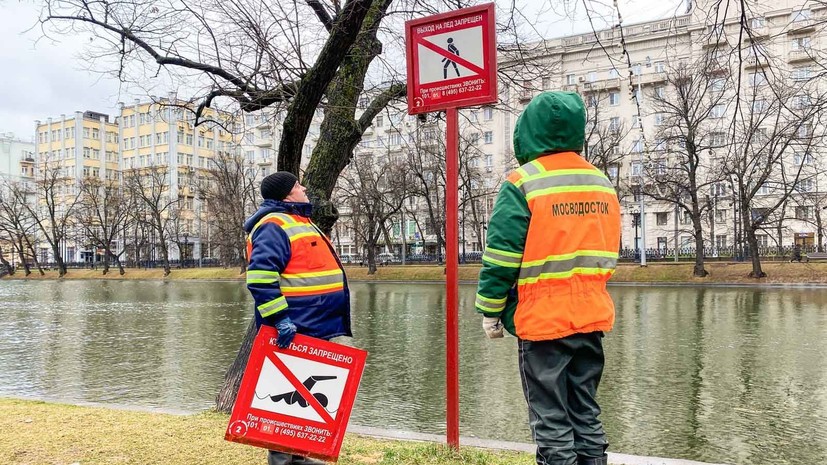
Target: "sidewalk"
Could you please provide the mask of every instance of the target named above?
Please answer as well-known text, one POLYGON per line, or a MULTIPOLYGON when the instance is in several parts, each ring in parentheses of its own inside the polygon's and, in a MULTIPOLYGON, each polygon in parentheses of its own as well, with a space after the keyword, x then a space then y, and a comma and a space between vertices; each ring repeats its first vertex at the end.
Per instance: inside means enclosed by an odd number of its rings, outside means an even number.
MULTIPOLYGON (((361 426, 350 424, 347 431, 354 434, 381 439, 427 442, 446 443, 445 436, 410 432, 398 430, 388 430, 377 428, 361 426)), ((617 465, 721 465, 678 459, 637 456, 609 452, 609 463, 617 465)), ((536 452, 533 444, 482 439, 473 437, 464 437, 460 436, 460 445, 488 449, 502 450, 531 453, 536 452)))

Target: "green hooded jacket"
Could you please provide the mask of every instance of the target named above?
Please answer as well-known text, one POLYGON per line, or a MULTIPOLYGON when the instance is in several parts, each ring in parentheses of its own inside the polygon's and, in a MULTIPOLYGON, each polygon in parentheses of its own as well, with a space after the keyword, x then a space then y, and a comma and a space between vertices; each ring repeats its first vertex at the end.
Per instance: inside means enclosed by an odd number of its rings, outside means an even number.
MULTIPOLYGON (((520 270, 520 261, 523 253, 531 215, 525 195, 508 179, 501 188, 495 203, 488 228, 486 249, 483 256, 475 305, 477 311, 489 317, 500 317, 506 329, 516 335, 513 319, 517 304, 516 285, 520 270)), ((518 119, 515 127, 513 139, 515 157, 522 166, 544 155, 562 152, 581 152, 584 146, 586 115, 583 101, 577 93, 555 91, 542 93, 532 99, 518 119)))

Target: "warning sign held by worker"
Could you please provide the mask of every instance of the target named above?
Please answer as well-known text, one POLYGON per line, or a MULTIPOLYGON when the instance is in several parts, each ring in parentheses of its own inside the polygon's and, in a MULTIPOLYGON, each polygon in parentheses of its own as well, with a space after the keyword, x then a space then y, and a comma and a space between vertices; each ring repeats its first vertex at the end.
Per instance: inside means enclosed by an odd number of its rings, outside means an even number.
POLYGON ((367 355, 365 351, 297 334, 289 348, 281 349, 276 345, 277 331, 271 327, 262 325, 254 342, 225 436, 230 441, 331 461, 337 460, 348 421, 358 388, 367 355))

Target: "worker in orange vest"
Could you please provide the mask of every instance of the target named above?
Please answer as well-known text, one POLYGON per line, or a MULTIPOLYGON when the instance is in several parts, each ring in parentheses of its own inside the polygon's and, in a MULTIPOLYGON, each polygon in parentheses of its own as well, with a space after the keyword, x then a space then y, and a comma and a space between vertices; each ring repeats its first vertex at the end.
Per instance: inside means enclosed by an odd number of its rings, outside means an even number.
POLYGON ((537 446, 536 458, 537 464, 560 465, 606 465, 608 443, 599 415, 600 409, 595 399, 604 364, 602 338, 613 326, 616 311, 605 285, 616 268, 620 239, 620 208, 616 192, 607 176, 581 156, 585 135, 585 108, 579 95, 572 92, 543 92, 531 101, 517 121, 513 138, 515 155, 521 166, 509 176, 499 192, 490 221, 475 305, 477 311, 483 314, 483 328, 489 338, 503 338, 503 328, 518 337, 519 365, 525 397, 529 407, 530 426, 537 446))
MULTIPOLYGON (((254 298, 256 325, 274 326, 278 331, 277 343, 280 348, 288 347, 297 333, 327 340, 341 336, 352 336, 351 330, 349 293, 343 267, 327 237, 311 221, 312 205, 307 197, 305 188, 292 173, 281 171, 265 177, 261 185, 261 194, 264 199, 259 210, 246 221, 248 265, 247 286, 254 298)), ((322 462, 297 455, 268 451, 268 465, 314 465, 322 462)))

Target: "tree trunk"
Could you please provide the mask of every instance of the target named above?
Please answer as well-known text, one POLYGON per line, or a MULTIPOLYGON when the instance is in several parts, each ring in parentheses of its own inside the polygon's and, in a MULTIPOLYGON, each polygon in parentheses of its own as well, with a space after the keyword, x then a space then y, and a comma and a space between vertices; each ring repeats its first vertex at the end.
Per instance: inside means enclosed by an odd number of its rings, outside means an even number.
POLYGON ((367 275, 374 275, 377 271, 375 255, 375 250, 376 246, 375 241, 371 240, 366 244, 367 252, 367 262, 368 270, 367 275))
POLYGON ((705 244, 701 222, 700 213, 697 215, 693 215, 693 225, 695 229, 695 245, 696 251, 695 264, 693 270, 693 275, 696 277, 705 277, 709 274, 705 269, 705 260, 704 256, 705 250, 704 244, 705 244))
MULTIPOLYGON (((25 259, 24 249, 23 244, 23 238, 18 236, 18 245, 17 250, 18 254, 18 258, 20 262, 24 269, 24 276, 28 277, 31 273, 30 267, 25 259)), ((38 268, 40 271, 41 277, 44 273, 38 264, 38 268)))
MULTIPOLYGON (((741 207, 741 227, 748 245, 751 257, 752 267, 749 277, 756 278, 763 278, 767 276, 765 272, 763 272, 758 251, 758 245, 755 228, 748 207, 741 207)), ((743 199, 741 205, 748 205, 743 199)))
POLYGON ((104 248, 105 254, 104 252, 103 269, 102 274, 105 275, 108 273, 109 269, 109 257, 113 255, 108 245, 105 245, 104 248))
POLYGON ((5 258, 3 254, 2 248, 0 246, 0 264, 1 264, 5 267, 7 271, 10 276, 14 275, 15 270, 14 269, 11 265, 5 258))
POLYGON ((60 255, 58 245, 58 241, 55 241, 52 245, 52 249, 56 264, 58 268, 59 274, 59 278, 64 277, 67 272, 65 264, 62 256, 60 255))
POLYGON ((252 346, 254 340, 257 333, 254 319, 250 322, 236 357, 226 373, 222 386, 216 397, 216 410, 225 413, 231 413, 236 399, 241 380, 243 376, 252 346))
POLYGON ((165 239, 163 233, 160 233, 160 239, 161 237, 160 243, 163 262, 164 270, 164 277, 168 277, 171 272, 171 269, 169 261, 167 244, 165 239))

